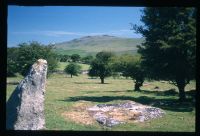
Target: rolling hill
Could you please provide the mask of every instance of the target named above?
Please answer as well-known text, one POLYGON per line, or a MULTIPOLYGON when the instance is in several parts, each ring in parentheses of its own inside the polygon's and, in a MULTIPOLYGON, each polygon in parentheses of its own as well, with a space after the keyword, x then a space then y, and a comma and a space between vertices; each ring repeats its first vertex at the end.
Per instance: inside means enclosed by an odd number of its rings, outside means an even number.
POLYGON ((124 38, 106 35, 101 35, 97 36, 87 36, 69 41, 60 43, 56 43, 55 46, 54 50, 59 54, 66 54, 70 55, 76 53, 81 55, 82 56, 89 55, 93 55, 103 50, 106 51, 111 51, 116 53, 117 54, 132 53, 130 54, 135 53, 137 52, 137 48, 136 46, 140 44, 145 39, 141 38, 124 38))

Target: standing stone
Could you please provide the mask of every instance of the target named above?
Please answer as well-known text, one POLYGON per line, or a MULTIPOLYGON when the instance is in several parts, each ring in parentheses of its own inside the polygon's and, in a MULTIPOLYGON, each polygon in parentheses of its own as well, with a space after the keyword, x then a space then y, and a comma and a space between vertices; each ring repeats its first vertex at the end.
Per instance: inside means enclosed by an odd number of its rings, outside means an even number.
POLYGON ((38 59, 36 63, 33 64, 29 72, 26 77, 22 80, 16 88, 7 102, 6 109, 6 125, 7 129, 22 130, 37 130, 44 129, 45 127, 44 105, 44 96, 46 83, 47 65, 47 61, 42 59, 38 59))

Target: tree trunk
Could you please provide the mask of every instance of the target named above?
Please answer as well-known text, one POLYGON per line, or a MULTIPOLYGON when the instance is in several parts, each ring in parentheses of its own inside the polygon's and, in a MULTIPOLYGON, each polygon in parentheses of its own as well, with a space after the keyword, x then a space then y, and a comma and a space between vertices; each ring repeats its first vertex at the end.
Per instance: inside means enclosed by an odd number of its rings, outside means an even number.
POLYGON ((185 89, 185 85, 178 85, 179 93, 179 99, 180 101, 184 101, 186 99, 185 92, 184 87, 185 89))
POLYGON ((184 79, 181 79, 176 81, 177 82, 177 86, 179 91, 179 99, 180 101, 184 101, 186 99, 185 90, 184 91, 186 84, 184 80, 184 79))
POLYGON ((101 80, 101 84, 104 84, 104 78, 100 78, 101 80))
POLYGON ((71 73, 71 77, 72 79, 72 75, 71 73))
POLYGON ((140 91, 140 87, 142 86, 143 82, 135 82, 135 89, 133 90, 138 91, 140 91))
POLYGON ((144 81, 137 81, 136 79, 135 84, 135 89, 133 90, 138 91, 140 91, 140 87, 142 86, 144 81))
POLYGON ((135 89, 133 90, 137 91, 140 91, 140 87, 139 83, 136 82, 135 85, 135 89))

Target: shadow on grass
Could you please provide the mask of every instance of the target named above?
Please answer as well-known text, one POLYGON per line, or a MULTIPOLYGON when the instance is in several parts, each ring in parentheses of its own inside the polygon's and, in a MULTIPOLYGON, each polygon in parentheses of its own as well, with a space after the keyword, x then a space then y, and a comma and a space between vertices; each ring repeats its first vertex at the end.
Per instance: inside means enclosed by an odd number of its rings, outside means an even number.
POLYGON ((195 103, 192 99, 188 99, 183 102, 181 102, 177 99, 171 98, 165 98, 161 99, 161 98, 158 99, 154 97, 142 96, 141 96, 137 98, 134 98, 134 101, 147 105, 152 105, 150 106, 158 107, 162 109, 167 110, 179 112, 189 112, 193 111, 193 110, 195 107, 195 103))
POLYGON ((105 91, 106 92, 116 93, 119 92, 125 92, 123 93, 127 92, 138 93, 150 95, 161 96, 178 96, 178 93, 173 89, 169 89, 171 90, 161 91, 156 91, 142 90, 138 91, 132 90, 125 90, 127 91, 123 90, 119 90, 105 91))
POLYGON ((188 99, 184 102, 180 102, 177 100, 173 98, 162 98, 164 99, 154 97, 144 96, 137 97, 127 96, 77 96, 75 97, 69 97, 69 98, 64 100, 60 100, 60 101, 71 102, 75 102, 81 100, 89 101, 93 102, 97 102, 101 103, 108 102, 115 100, 131 100, 139 103, 156 107, 166 110, 174 111, 179 112, 190 112, 194 110, 195 104, 192 100, 193 99, 188 99))
MULTIPOLYGON (((170 90, 162 91, 154 91, 144 90, 138 91, 130 90, 126 90, 126 92, 136 92, 149 95, 162 96, 178 96, 179 93, 176 91, 174 90, 176 89, 168 89, 170 90)), ((188 96, 194 98, 195 98, 196 92, 196 90, 189 90, 191 91, 187 91, 185 92, 186 96, 188 96)), ((116 92, 114 91, 108 91, 111 92, 116 92)), ((122 92, 121 90, 120 92, 122 92)))
POLYGON ((121 92, 122 93, 130 92, 131 93, 137 92, 133 90, 113 90, 111 91, 103 91, 105 92, 116 93, 120 92, 119 93, 121 92))
POLYGON ((196 94, 196 90, 191 90, 189 91, 188 92, 187 90, 186 95, 194 98, 195 99, 196 94))
POLYGON ((7 81, 7 84, 13 85, 17 85, 21 82, 17 81, 7 81))
POLYGON ((126 90, 128 91, 122 90, 113 90, 111 91, 103 91, 105 92, 118 93, 124 93, 129 92, 133 92, 133 90, 126 90))
POLYGON ((74 97, 69 97, 68 99, 62 100, 61 101, 71 102, 75 102, 81 100, 89 101, 94 102, 101 102, 101 103, 105 102, 109 102, 115 100, 130 100, 134 97, 126 96, 78 96, 74 97))
MULTIPOLYGON (((74 82, 74 84, 101 84, 100 82, 74 82)), ((111 84, 109 83, 103 83, 106 84, 111 84)), ((102 85, 103 85, 104 84, 102 84, 102 85)))
POLYGON ((83 92, 87 94, 92 93, 102 93, 99 91, 85 91, 83 92))
POLYGON ((177 96, 178 94, 179 93, 174 90, 176 89, 168 89, 170 90, 162 91, 157 91, 143 90, 139 91, 129 90, 126 91, 130 92, 138 92, 144 94, 152 94, 158 96, 177 96))
POLYGON ((125 92, 123 93, 128 92, 138 93, 150 95, 163 96, 178 96, 178 92, 177 92, 173 89, 169 89, 171 90, 161 91, 155 91, 143 90, 139 91, 131 90, 119 90, 105 91, 103 92, 109 92, 113 93, 120 92, 125 92))

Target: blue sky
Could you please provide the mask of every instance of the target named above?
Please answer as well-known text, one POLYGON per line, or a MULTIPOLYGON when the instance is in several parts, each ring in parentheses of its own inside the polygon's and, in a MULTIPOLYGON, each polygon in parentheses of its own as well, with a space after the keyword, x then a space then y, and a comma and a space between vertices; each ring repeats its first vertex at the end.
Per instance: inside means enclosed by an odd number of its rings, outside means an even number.
POLYGON ((141 36, 140 34, 136 34, 133 30, 130 30, 131 26, 130 23, 141 25, 140 19, 142 7, 91 7, 83 6, 85 7, 73 6, 53 6, 35 7, 13 6, 8 6, 8 46, 11 47, 23 42, 37 41, 43 44, 55 43, 72 40, 72 39, 90 35, 90 36, 97 35, 101 35, 105 34, 110 35, 121 37, 140 38, 141 36))

